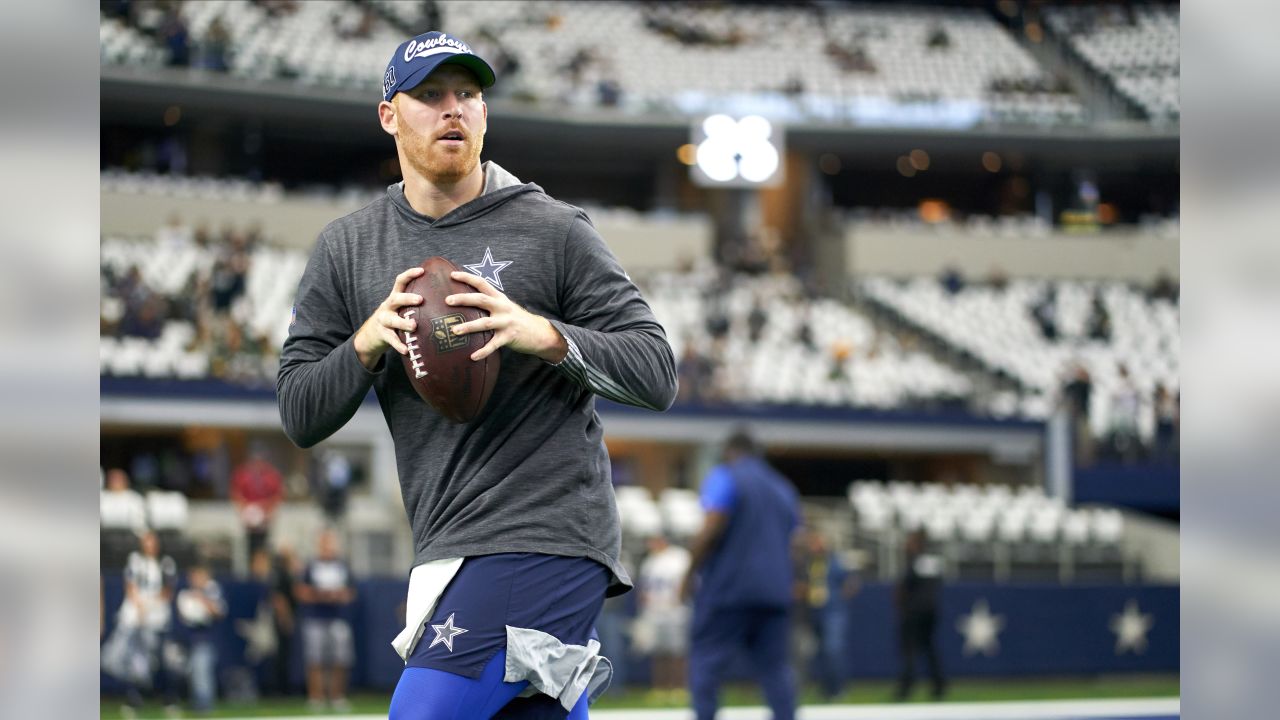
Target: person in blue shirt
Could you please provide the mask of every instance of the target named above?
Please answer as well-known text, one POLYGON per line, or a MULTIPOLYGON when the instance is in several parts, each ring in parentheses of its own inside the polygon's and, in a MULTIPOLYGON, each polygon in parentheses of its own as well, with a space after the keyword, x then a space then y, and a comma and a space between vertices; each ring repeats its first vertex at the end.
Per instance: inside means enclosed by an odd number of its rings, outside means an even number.
POLYGON ((799 579, 802 589, 806 623, 815 640, 815 657, 806 659, 813 670, 823 697, 833 701, 842 691, 847 671, 846 649, 850 600, 861 590, 857 572, 847 564, 841 553, 833 549, 827 537, 814 528, 805 534, 805 551, 803 557, 802 575, 799 579))
POLYGON ((345 713, 351 708, 345 696, 347 672, 354 660, 354 646, 352 632, 346 616, 347 607, 355 601, 356 591, 349 565, 341 555, 337 533, 331 529, 324 529, 319 536, 317 557, 307 564, 295 591, 302 609, 302 627, 309 708, 313 710, 324 709, 326 691, 333 709, 345 713))
POLYGON ((188 587, 178 593, 176 605, 180 619, 188 634, 188 675, 193 709, 202 714, 212 710, 216 696, 217 642, 216 634, 227 610, 221 587, 213 578, 207 566, 197 563, 188 570, 188 587))
POLYGON ((713 467, 702 483, 701 500, 704 511, 703 527, 692 543, 690 567, 682 587, 682 597, 693 597, 689 667, 690 690, 697 720, 712 720, 718 708, 718 689, 734 657, 743 656, 751 662, 775 720, 792 720, 796 710, 796 683, 787 656, 792 584, 791 538, 800 523, 798 496, 791 483, 765 462, 749 432, 739 428, 727 439, 722 464, 713 467))

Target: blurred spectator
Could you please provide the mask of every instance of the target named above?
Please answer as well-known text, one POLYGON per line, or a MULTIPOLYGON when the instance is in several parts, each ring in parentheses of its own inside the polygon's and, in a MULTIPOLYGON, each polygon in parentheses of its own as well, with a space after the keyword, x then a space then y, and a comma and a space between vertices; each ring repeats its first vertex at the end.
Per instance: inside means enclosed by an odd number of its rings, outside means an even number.
POLYGON ((436 0, 423 0, 421 3, 420 16, 422 20, 421 28, 414 32, 425 32, 436 29, 441 28, 441 12, 436 0))
POLYGON ((1109 342, 1112 334, 1112 324, 1110 316, 1100 290, 1095 290, 1092 299, 1090 313, 1086 322, 1086 334, 1089 339, 1104 342, 1109 342))
POLYGON ((159 31, 160 37, 168 50, 168 56, 167 65, 186 68, 190 63, 189 36, 187 26, 181 15, 179 6, 175 5, 167 8, 159 31))
POLYGON ((285 495, 282 475, 266 458, 264 449, 256 445, 251 451, 250 457, 232 472, 230 496, 247 531, 250 558, 256 550, 265 547, 274 513, 285 495))
MULTIPOLYGON (((630 674, 629 657, 631 650, 626 640, 632 620, 628 607, 635 594, 629 593, 606 598, 599 618, 596 625, 601 645, 601 653, 610 659, 613 669, 611 686, 622 689, 627 687, 630 674)), ((634 564, 625 543, 620 551, 619 563, 635 578, 634 564)))
POLYGON ((1032 307, 1032 317, 1039 328, 1044 339, 1050 342, 1055 342, 1058 336, 1057 319, 1057 288, 1055 283, 1048 283, 1044 295, 1032 307))
POLYGON ((688 623, 688 609, 680 599, 680 585, 690 565, 689 552, 682 547, 671 544, 664 535, 653 535, 648 540, 648 555, 641 565, 638 584, 640 609, 633 631, 637 650, 652 656, 652 684, 656 695, 661 699, 684 701, 688 623))
POLYGON ((900 656, 902 664, 895 697, 899 701, 904 701, 909 697, 915 678, 915 662, 917 654, 924 653, 933 685, 932 694, 935 700, 941 699, 945 692, 945 682, 936 644, 936 623, 942 573, 942 562, 939 557, 926 551, 925 536, 923 530, 916 530, 909 535, 906 542, 905 574, 897 586, 895 597, 899 623, 900 656))
POLYGON ((146 529, 146 508, 142 495, 131 488, 128 475, 123 469, 113 468, 106 472, 104 488, 101 493, 100 502, 100 519, 102 527, 119 528, 127 528, 139 533, 146 529))
POLYGON ((350 712, 350 705, 346 697, 347 672, 354 660, 354 648, 351 628, 345 616, 347 607, 354 602, 356 593, 349 567, 341 555, 337 533, 327 528, 318 536, 317 557, 307 564, 295 592, 301 607, 308 704, 313 711, 325 708, 327 696, 329 706, 337 712, 350 712))
POLYGON ((295 632, 297 624, 297 602, 295 578, 299 575, 298 560, 289 546, 281 546, 272 565, 268 591, 273 612, 274 628, 276 639, 276 653, 269 680, 269 686, 272 692, 279 695, 292 695, 291 674, 295 632))
POLYGON ((811 351, 816 350, 816 346, 811 325, 810 318, 809 304, 805 303, 801 310, 801 315, 797 330, 796 339, 802 346, 811 351))
POLYGON ((358 15, 342 14, 334 16, 334 29, 337 36, 345 40, 352 40, 367 39, 372 35, 377 17, 376 12, 370 3, 362 3, 358 15))
POLYGON ((763 332, 768 320, 768 315, 764 308, 760 302, 759 298, 755 298, 747 318, 748 328, 748 332, 751 343, 756 344, 760 342, 763 332))
POLYGON ((678 383, 678 400, 682 403, 692 403, 696 404, 706 401, 712 393, 711 388, 713 368, 710 360, 696 349, 690 338, 685 342, 683 352, 677 365, 678 383))
POLYGON ((211 285, 213 308, 216 312, 228 312, 235 300, 245 292, 247 275, 249 266, 249 256, 243 248, 244 236, 238 234, 232 237, 242 247, 233 247, 229 254, 216 263, 212 274, 211 285))
POLYGON ((103 0, 100 4, 100 10, 104 18, 113 18, 128 22, 131 18, 133 4, 132 0, 103 0))
POLYGON ((146 531, 140 535, 140 550, 130 554, 124 571, 125 595, 117 617, 117 625, 101 652, 102 669, 126 684, 126 704, 121 710, 125 717, 134 718, 143 701, 143 694, 157 689, 157 679, 162 690, 166 705, 176 710, 176 685, 163 651, 171 621, 171 603, 177 571, 175 562, 170 556, 161 556, 159 541, 154 532, 146 531))
POLYGON ((939 281, 944 290, 950 295, 957 295, 964 289, 965 285, 964 279, 959 269, 950 263, 944 269, 939 278, 939 281))
POLYGON ((156 454, 151 451, 143 451, 134 455, 130 463, 130 471, 133 486, 142 494, 158 488, 160 484, 161 476, 160 462, 156 454))
POLYGON ((1141 447, 1138 431, 1138 424, 1140 408, 1140 397, 1126 365, 1122 363, 1118 365, 1118 377, 1110 398, 1108 444, 1113 455, 1127 462, 1135 461, 1140 453, 1141 447))
POLYGON ((345 514, 349 491, 353 478, 353 471, 350 461, 344 453, 334 450, 326 450, 321 454, 318 470, 320 484, 319 495, 322 508, 331 522, 339 522, 345 514))
POLYGON ((185 138, 178 133, 172 133, 162 139, 156 148, 155 165, 157 171, 176 176, 186 175, 188 166, 188 155, 185 138))
POLYGON ((1086 468, 1094 463, 1094 441, 1090 423, 1090 407, 1092 388, 1091 378, 1084 365, 1076 362, 1062 392, 1063 400, 1070 415, 1072 423, 1076 465, 1086 468))
POLYGON ((1157 383, 1155 388, 1154 403, 1156 417, 1155 434, 1155 451, 1157 456, 1162 459, 1167 459, 1177 456, 1179 448, 1179 396, 1170 392, 1163 383, 1157 383))
POLYGON ((707 333, 712 339, 722 338, 728 334, 730 327, 730 320, 726 311, 723 296, 719 295, 708 297, 708 308, 705 323, 707 333))
POLYGON ((1166 270, 1162 269, 1158 274, 1149 292, 1149 299, 1153 300, 1165 300, 1170 302, 1177 303, 1179 299, 1179 287, 1177 281, 1172 278, 1166 270))
POLYGON ((703 526, 693 541, 689 569, 681 588, 681 598, 694 597, 690 653, 690 688, 697 720, 711 720, 717 712, 719 688, 732 661, 743 656, 751 662, 774 718, 788 720, 795 714, 795 678, 788 661, 789 612, 792 598, 791 536, 800 523, 798 496, 792 484, 766 463, 751 435, 739 428, 727 439, 722 462, 710 470, 702 485, 703 526))
POLYGON ((929 32, 926 42, 926 46, 930 49, 936 50, 949 48, 951 44, 950 38, 943 25, 935 25, 929 32))
POLYGON ((618 81, 610 77, 600 79, 597 83, 597 94, 598 104, 602 107, 617 107, 621 104, 622 92, 622 87, 618 81))
POLYGON ((824 49, 828 55, 841 70, 847 73, 877 73, 877 68, 861 45, 848 48, 833 40, 829 40, 824 49))
POLYGON ((165 318, 164 313, 164 302, 158 295, 150 294, 139 304, 132 306, 126 305, 125 312, 119 326, 120 335, 131 337, 136 337, 153 340, 159 337, 162 331, 165 318))
POLYGON ((210 23, 206 30, 200 46, 201 52, 200 66, 206 69, 219 72, 224 72, 228 70, 227 56, 231 40, 230 34, 221 16, 217 16, 210 23))
POLYGON ((113 294, 123 302, 123 314, 118 326, 121 335, 153 339, 159 336, 164 320, 164 301, 144 282, 140 269, 133 264, 115 287, 113 294))
POLYGON ((816 667, 820 690, 825 699, 832 700, 840 694, 847 672, 846 659, 849 601, 858 593, 860 586, 857 574, 846 566, 839 553, 833 550, 822 533, 811 529, 805 534, 806 546, 804 574, 798 579, 803 589, 803 606, 809 631, 815 639, 815 661, 809 666, 816 667))
POLYGON ((165 224, 156 231, 156 241, 160 249, 167 250, 180 250, 189 247, 192 242, 192 229, 184 223, 179 215, 175 213, 168 218, 165 224))
POLYGON ((839 340, 831 347, 831 362, 828 379, 837 383, 843 394, 843 400, 848 401, 852 398, 851 377, 848 366, 853 353, 852 345, 844 340, 839 340))
POLYGON ((267 12, 268 16, 273 18, 280 17, 294 13, 297 10, 298 0, 253 0, 256 4, 260 6, 267 12))
POLYGON ((1008 288, 1009 282, 1008 274, 1001 267, 993 267, 988 278, 988 283, 993 290, 1002 293, 1008 288))
POLYGON ((217 693, 216 677, 217 657, 217 645, 215 629, 219 622, 226 614, 226 606, 220 586, 212 577, 207 566, 197 563, 188 570, 188 586, 178 593, 176 605, 180 621, 188 628, 188 673, 192 708, 199 713, 206 713, 212 710, 217 693))
POLYGON ((246 649, 245 658, 251 667, 253 678, 262 680, 261 686, 264 693, 274 693, 276 689, 274 685, 275 661, 279 654, 278 635, 275 631, 278 622, 277 611, 274 601, 274 585, 276 581, 270 553, 265 547, 252 553, 249 565, 250 579, 260 587, 260 592, 254 618, 255 623, 267 617, 273 626, 269 642, 251 643, 246 649))

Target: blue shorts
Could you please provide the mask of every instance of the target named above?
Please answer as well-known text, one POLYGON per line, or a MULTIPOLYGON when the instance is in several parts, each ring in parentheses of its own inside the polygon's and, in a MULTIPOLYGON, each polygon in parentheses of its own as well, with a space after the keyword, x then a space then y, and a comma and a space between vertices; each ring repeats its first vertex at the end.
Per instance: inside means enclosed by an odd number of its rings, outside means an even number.
POLYGON ((507 643, 507 626, 542 631, 569 645, 586 645, 589 639, 597 639, 593 625, 600 613, 611 574, 605 566, 587 558, 525 553, 510 553, 467 557, 438 602, 405 666, 440 670, 473 679, 481 677, 486 665, 507 643))

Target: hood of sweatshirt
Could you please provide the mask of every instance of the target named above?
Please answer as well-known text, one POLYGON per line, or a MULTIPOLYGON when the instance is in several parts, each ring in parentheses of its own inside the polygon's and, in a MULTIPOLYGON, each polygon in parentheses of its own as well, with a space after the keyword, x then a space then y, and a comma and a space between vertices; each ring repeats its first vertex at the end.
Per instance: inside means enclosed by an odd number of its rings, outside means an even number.
POLYGON ((438 228, 462 224, 489 213, 514 198, 527 193, 546 194, 541 187, 533 183, 524 183, 493 161, 487 161, 482 164, 485 183, 480 196, 459 206, 437 220, 414 210, 405 196, 403 181, 388 187, 388 196, 399 212, 410 221, 438 228))

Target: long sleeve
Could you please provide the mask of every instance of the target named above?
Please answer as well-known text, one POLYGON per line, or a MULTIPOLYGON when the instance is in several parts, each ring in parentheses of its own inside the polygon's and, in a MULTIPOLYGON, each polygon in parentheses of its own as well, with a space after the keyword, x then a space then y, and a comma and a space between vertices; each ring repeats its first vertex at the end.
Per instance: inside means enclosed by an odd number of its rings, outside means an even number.
POLYGON ((295 299, 294 318, 282 351, 277 382, 277 397, 283 428, 287 436, 300 447, 310 447, 332 435, 354 415, 378 375, 385 367, 385 359, 380 361, 376 372, 368 370, 360 362, 352 345, 354 330, 343 302, 343 289, 333 265, 325 235, 321 234, 304 272, 295 299))
POLYGON ((585 215, 580 215, 572 224, 566 239, 564 273, 560 281, 560 304, 563 318, 550 320, 567 342, 568 353, 557 369, 597 395, 621 403, 659 411, 669 408, 675 398, 677 386, 674 356, 663 329, 636 287, 585 215))

